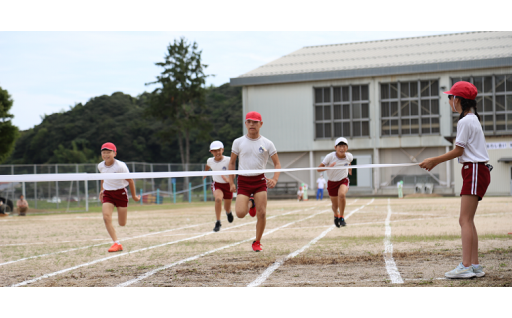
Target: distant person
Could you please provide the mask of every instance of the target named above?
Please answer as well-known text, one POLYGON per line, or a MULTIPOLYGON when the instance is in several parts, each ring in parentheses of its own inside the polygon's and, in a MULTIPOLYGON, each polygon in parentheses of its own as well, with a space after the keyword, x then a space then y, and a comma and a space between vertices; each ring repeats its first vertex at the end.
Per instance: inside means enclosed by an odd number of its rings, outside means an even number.
MULTIPOLYGON (((123 247, 117 237, 115 229, 112 224, 112 214, 115 207, 117 207, 118 217, 118 222, 120 226, 125 226, 127 221, 128 192, 125 186, 129 186, 134 201, 139 201, 140 197, 136 195, 135 186, 133 179, 107 179, 101 181, 101 189, 99 198, 102 203, 102 209, 103 217, 106 228, 114 243, 107 252, 115 252, 122 251, 123 247)), ((116 159, 117 151, 116 147, 113 143, 107 142, 101 146, 101 154, 103 161, 98 164, 98 170, 102 173, 129 173, 129 169, 125 163, 116 159)))
MULTIPOLYGON (((224 176, 220 175, 212 176, 213 181, 211 187, 215 200, 215 206, 216 222, 213 231, 218 232, 221 227, 221 220, 222 200, 224 200, 224 207, 227 217, 229 223, 232 223, 234 218, 231 209, 233 194, 230 190, 231 188, 230 180, 224 176)), ((227 171, 230 159, 229 157, 223 156, 224 146, 221 141, 213 141, 210 145, 210 153, 214 156, 208 159, 205 167, 205 171, 227 171)), ((203 177, 204 180, 207 177, 203 177)))
POLYGON ((477 88, 469 82, 459 81, 453 85, 451 89, 443 93, 447 94, 452 111, 460 114, 457 126, 457 133, 455 141, 455 148, 447 153, 438 157, 428 158, 418 165, 429 172, 440 163, 456 158, 462 165, 461 171, 463 182, 461 193, 461 204, 459 222, 461 229, 462 251, 462 262, 453 270, 444 274, 446 278, 461 278, 482 277, 486 274, 479 263, 478 252, 478 236, 474 222, 474 218, 478 206, 478 202, 482 200, 490 183, 490 171, 493 167, 486 164, 489 160, 485 138, 480 121, 480 117, 477 111, 477 104, 475 100, 478 93, 477 88))
POLYGON ((303 188, 301 187, 299 187, 297 194, 297 201, 303 201, 303 188))
POLYGON ((320 196, 320 201, 321 200, 323 200, 324 189, 326 185, 326 181, 323 176, 323 174, 320 174, 320 176, 317 180, 317 191, 316 200, 318 200, 320 196))
MULTIPOLYGON (((275 169, 280 169, 281 165, 278 156, 277 151, 272 141, 260 135, 259 132, 263 124, 261 115, 257 112, 253 111, 246 114, 245 125, 248 133, 233 142, 231 157, 229 164, 229 170, 235 170, 237 157, 239 160, 239 170, 261 170, 265 169, 269 157, 272 159, 275 169)), ((247 173, 241 172, 238 176, 238 181, 237 198, 235 208, 237 217, 243 218, 249 213, 254 217, 252 213, 254 206, 247 211, 251 195, 254 195, 255 207, 257 217, 256 230, 256 239, 251 246, 255 252, 262 251, 261 240, 266 224, 267 188, 274 188, 278 180, 280 173, 275 171, 273 178, 266 178, 263 173, 247 173)), ((230 175, 231 192, 235 192, 234 176, 230 175)))
POLYGON ((17 205, 18 211, 20 216, 25 216, 27 211, 29 207, 28 202, 25 200, 23 195, 20 195, 19 198, 18 202, 17 200, 17 205))
MULTIPOLYGON (((326 171, 328 180, 327 187, 331 201, 334 214, 334 223, 336 227, 346 226, 346 223, 344 219, 344 212, 346 204, 346 195, 349 189, 349 182, 348 175, 351 174, 351 169, 338 169, 334 170, 328 169, 318 169, 318 172, 326 171)), ((348 142, 346 138, 342 137, 335 140, 335 151, 327 155, 319 166, 320 168, 325 167, 338 167, 349 166, 353 160, 353 155, 347 151, 348 149, 348 142)))

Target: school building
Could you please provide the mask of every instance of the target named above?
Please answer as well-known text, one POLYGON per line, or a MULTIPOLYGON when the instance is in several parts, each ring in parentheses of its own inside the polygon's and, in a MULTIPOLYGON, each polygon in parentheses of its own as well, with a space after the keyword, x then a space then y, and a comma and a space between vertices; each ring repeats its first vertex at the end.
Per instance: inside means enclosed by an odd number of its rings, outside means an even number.
MULTIPOLYGON (((478 89, 477 108, 481 117, 490 159, 489 163, 494 166, 488 191, 489 195, 510 195, 512 191, 512 32, 472 32, 441 35, 305 47, 230 80, 231 86, 243 86, 243 105, 244 115, 251 110, 261 112, 264 124, 260 133, 274 142, 283 168, 318 166, 325 155, 334 150, 334 140, 341 135, 349 140, 349 151, 355 156, 354 164, 401 163, 420 162, 426 158, 440 155, 454 148, 458 114, 451 111, 445 92, 458 80, 471 81, 478 89)), ((404 194, 433 189, 433 193, 448 195, 459 195, 462 184, 460 173, 461 165, 454 161, 438 165, 430 173, 416 166, 374 169, 354 169, 349 194, 370 195, 397 194, 397 181, 404 181, 404 194)), ((310 189, 316 189, 315 182, 319 175, 316 171, 281 174, 280 182, 291 181, 308 184, 310 189)))

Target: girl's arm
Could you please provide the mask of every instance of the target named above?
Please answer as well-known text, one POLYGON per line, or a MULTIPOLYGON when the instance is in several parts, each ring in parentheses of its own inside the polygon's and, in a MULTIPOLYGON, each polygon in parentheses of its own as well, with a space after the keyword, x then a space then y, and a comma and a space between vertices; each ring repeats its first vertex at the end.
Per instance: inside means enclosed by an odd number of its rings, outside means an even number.
POLYGON ((456 146, 454 149, 440 156, 436 157, 428 158, 419 164, 420 167, 426 169, 427 171, 431 171, 434 167, 443 162, 459 157, 463 154, 464 148, 460 147, 461 146, 456 146))

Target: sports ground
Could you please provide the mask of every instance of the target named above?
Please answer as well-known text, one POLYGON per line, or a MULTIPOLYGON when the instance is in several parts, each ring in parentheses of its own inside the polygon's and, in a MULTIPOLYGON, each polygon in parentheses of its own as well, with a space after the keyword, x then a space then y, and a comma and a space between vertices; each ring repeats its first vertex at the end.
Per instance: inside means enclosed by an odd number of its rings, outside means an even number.
POLYGON ((335 228, 329 199, 300 202, 292 200, 268 201, 266 233, 262 239, 263 252, 256 253, 250 248, 255 234, 255 218, 236 219, 230 224, 223 215, 221 232, 212 232, 214 224, 213 202, 144 207, 133 205, 129 206, 128 223, 124 228, 115 226, 125 251, 118 253, 107 253, 111 243, 102 220, 101 212, 29 215, 25 217, 7 217, 0 219, 0 286, 237 286, 397 286, 512 286, 512 234, 512 200, 508 197, 486 197, 480 202, 475 219, 479 237, 480 260, 486 274, 483 278, 449 280, 444 278, 444 273, 454 268, 462 259, 459 221, 460 197, 405 198, 401 199, 376 197, 350 198, 345 213, 347 227, 335 228))

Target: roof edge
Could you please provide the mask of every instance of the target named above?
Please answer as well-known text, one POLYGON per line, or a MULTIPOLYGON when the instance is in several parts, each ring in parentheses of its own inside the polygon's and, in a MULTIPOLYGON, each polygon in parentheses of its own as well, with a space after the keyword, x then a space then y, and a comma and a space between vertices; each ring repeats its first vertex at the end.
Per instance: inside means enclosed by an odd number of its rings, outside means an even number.
POLYGON ((290 83, 327 80, 368 77, 394 75, 402 75, 416 73, 428 73, 444 71, 450 71, 485 68, 512 66, 512 57, 487 59, 464 61, 456 61, 424 64, 395 66, 375 68, 329 71, 323 72, 315 72, 295 74, 289 74, 265 76, 245 77, 230 78, 230 86, 243 86, 290 83))

